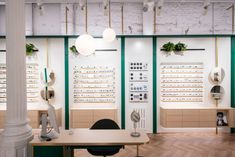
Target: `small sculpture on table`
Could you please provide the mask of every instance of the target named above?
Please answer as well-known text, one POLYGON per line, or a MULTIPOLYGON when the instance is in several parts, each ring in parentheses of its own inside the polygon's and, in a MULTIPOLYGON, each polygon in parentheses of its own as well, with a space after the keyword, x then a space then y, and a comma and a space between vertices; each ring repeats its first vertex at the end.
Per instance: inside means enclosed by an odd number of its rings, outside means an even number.
POLYGON ((137 124, 140 120, 140 114, 136 111, 134 110, 131 114, 131 119, 134 124, 134 129, 135 131, 131 133, 131 136, 134 137, 139 137, 140 135, 140 133, 136 131, 137 125, 137 124))

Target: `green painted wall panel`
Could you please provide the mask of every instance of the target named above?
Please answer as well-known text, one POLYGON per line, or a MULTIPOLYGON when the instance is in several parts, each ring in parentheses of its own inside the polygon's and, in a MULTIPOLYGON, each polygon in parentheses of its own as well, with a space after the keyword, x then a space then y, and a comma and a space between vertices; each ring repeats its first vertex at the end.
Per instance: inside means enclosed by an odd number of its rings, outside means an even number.
MULTIPOLYGON (((231 107, 235 107, 235 37, 231 37, 231 107)), ((235 128, 232 128, 231 131, 231 133, 235 133, 235 128)))
POLYGON ((123 36, 121 39, 121 128, 124 129, 125 129, 125 39, 123 36))
POLYGON ((65 68, 64 66, 65 70, 65 129, 69 129, 69 112, 70 114, 69 109, 69 54, 68 39, 66 36, 64 39, 64 48, 65 54, 64 58, 65 68))
POLYGON ((156 41, 157 41, 156 37, 153 37, 152 46, 153 44, 153 73, 152 71, 153 75, 153 88, 152 86, 153 94, 153 133, 157 133, 157 113, 156 115, 157 111, 157 60, 156 56, 157 57, 156 53, 157 49, 156 41))
POLYGON ((63 146, 47 146, 49 147, 43 146, 35 146, 34 149, 34 157, 63 157, 63 146))

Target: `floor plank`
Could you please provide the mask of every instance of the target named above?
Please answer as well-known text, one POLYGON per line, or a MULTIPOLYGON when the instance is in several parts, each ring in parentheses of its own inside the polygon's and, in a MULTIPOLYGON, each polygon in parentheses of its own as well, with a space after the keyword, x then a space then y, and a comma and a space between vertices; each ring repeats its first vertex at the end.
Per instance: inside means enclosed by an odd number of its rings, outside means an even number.
MULTIPOLYGON (((235 135, 222 133, 217 135, 214 133, 163 133, 159 134, 149 134, 150 139, 150 143, 140 147, 140 154, 145 157, 235 157, 235 135)), ((134 157, 136 154, 136 146, 127 146, 123 149, 117 154, 113 157, 134 157)), ((85 150, 75 150, 75 157, 93 157, 85 150)))

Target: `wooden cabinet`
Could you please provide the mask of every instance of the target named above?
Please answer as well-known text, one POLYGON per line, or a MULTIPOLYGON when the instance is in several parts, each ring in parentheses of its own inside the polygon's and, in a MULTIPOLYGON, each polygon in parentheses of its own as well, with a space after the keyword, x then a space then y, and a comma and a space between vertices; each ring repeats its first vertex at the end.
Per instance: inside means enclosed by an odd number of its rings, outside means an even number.
MULTIPOLYGON (((41 114, 47 112, 47 110, 28 110, 27 113, 28 121, 30 122, 28 122, 30 126, 34 129, 39 128, 40 124, 40 120, 41 114)), ((5 119, 6 111, 4 110, 0 110, 0 128, 4 128, 5 119)), ((62 109, 60 108, 58 109, 56 109, 56 117, 57 123, 60 127, 62 125, 61 123, 61 119, 62 109)))
POLYGON ((161 126, 168 128, 193 128, 208 127, 206 128, 212 127, 216 127, 217 121, 217 112, 221 111, 226 112, 229 127, 231 127, 231 128, 235 127, 235 109, 233 108, 205 108, 185 109, 172 109, 168 108, 166 109, 161 107, 160 110, 160 122, 161 126))
POLYGON ((117 121, 116 114, 117 116, 117 109, 71 109, 71 127, 74 128, 89 128, 97 121, 101 119, 108 118, 106 119, 111 119, 115 121, 117 121))
POLYGON ((235 128, 235 110, 229 110, 228 115, 228 123, 230 128, 235 128))
POLYGON ((216 110, 205 109, 201 109, 200 111, 199 109, 199 127, 216 127, 216 116, 217 118, 216 114, 216 110))
POLYGON ((4 127, 5 119, 6 111, 4 111, 0 110, 0 128, 3 128, 4 127))
POLYGON ((29 125, 33 128, 39 128, 40 121, 39 112, 34 110, 30 110, 28 111, 27 112, 29 121, 29 125))

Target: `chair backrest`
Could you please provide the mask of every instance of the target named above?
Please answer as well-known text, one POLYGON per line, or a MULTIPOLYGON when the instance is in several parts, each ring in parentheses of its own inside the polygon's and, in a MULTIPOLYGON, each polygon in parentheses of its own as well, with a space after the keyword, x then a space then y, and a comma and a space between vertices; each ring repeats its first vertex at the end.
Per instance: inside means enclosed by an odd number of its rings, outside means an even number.
POLYGON ((115 121, 114 121, 110 119, 102 119, 100 120, 96 122, 95 121, 95 125, 94 123, 93 126, 89 129, 120 129, 120 128, 115 121))

